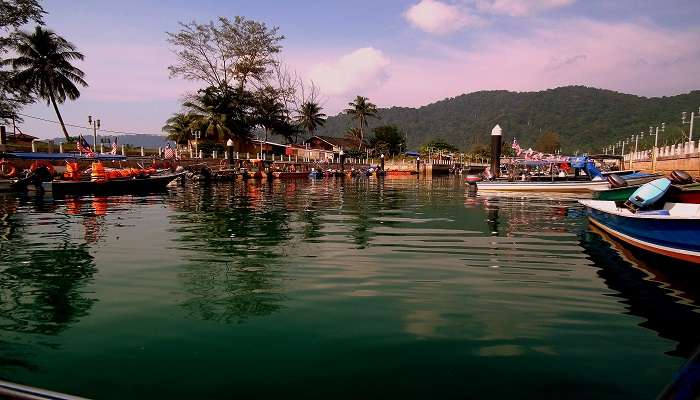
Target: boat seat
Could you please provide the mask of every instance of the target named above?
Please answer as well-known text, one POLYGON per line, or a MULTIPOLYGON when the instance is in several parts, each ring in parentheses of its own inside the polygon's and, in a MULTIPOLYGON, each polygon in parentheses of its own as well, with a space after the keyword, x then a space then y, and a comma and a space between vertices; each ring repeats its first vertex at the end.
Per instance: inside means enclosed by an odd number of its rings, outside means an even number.
POLYGON ((692 217, 700 218, 700 204, 680 203, 673 203, 669 202, 664 205, 664 209, 669 210, 669 215, 673 216, 692 217))

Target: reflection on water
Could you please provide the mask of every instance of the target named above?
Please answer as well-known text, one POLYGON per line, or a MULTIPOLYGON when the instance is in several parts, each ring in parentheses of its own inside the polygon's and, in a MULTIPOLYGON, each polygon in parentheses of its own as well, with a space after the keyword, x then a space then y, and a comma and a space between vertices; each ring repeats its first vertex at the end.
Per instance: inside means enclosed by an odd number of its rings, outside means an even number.
POLYGON ((279 397, 304 390, 308 397, 412 397, 653 398, 698 344, 697 273, 691 268, 662 268, 663 261, 630 251, 589 228, 582 209, 569 197, 468 195, 458 179, 413 177, 400 179, 338 179, 256 182, 180 187, 161 195, 51 199, 5 196, 0 204, 0 377, 95 398, 123 398, 119 382, 129 381, 129 398, 206 398, 234 392, 243 397, 279 397))

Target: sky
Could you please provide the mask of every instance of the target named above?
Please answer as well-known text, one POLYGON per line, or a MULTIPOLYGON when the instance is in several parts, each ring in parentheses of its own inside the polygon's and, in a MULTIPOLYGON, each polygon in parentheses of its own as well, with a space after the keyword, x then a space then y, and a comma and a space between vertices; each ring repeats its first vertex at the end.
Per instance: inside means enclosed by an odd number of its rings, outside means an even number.
MULTIPOLYGON (((669 96, 700 88, 700 0, 357 0, 351 1, 193 0, 163 2, 143 0, 44 0, 46 26, 75 44, 85 55, 85 61, 77 64, 86 74, 89 85, 78 100, 60 105, 65 122, 86 126, 88 115, 101 119, 103 129, 126 132, 159 134, 166 118, 180 110, 182 96, 204 85, 169 76, 167 66, 175 62, 164 33, 177 31, 179 20, 205 22, 221 16, 244 16, 279 28, 284 37, 281 58, 304 79, 318 85, 326 114, 336 115, 357 95, 366 96, 380 107, 403 106, 416 107, 469 92, 498 89, 533 91, 568 85, 585 85, 645 96, 669 96)), ((61 136, 59 126, 26 117, 22 131, 44 138, 61 136)), ((26 107, 25 114, 56 121, 54 110, 43 102, 26 107)), ((84 129, 73 129, 70 134, 87 133, 84 129)))

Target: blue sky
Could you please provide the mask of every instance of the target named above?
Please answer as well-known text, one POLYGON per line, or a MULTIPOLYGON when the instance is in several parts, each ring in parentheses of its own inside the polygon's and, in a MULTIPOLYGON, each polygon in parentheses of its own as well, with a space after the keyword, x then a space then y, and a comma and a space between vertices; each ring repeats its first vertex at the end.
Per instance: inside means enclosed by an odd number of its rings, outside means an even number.
MULTIPOLYGON (((313 80, 320 88, 327 113, 335 114, 357 94, 365 95, 380 106, 418 106, 475 90, 502 89, 530 91, 572 84, 582 84, 648 96, 672 95, 700 88, 700 0, 653 1, 539 0, 287 1, 167 1, 94 1, 46 0, 46 25, 77 45, 87 58, 80 66, 86 72, 89 85, 79 100, 61 105, 65 121, 84 125, 89 114, 100 117, 105 129, 145 133, 159 133, 165 119, 179 108, 179 98, 202 85, 168 77, 167 67, 173 60, 165 40, 165 31, 176 31, 178 21, 208 21, 217 17, 241 15, 276 26, 286 36, 282 58, 306 80, 313 80)), ((61 136, 57 126, 27 118, 22 130, 41 137, 61 136)), ((25 113, 55 120, 53 110, 42 103, 27 107, 25 113)))

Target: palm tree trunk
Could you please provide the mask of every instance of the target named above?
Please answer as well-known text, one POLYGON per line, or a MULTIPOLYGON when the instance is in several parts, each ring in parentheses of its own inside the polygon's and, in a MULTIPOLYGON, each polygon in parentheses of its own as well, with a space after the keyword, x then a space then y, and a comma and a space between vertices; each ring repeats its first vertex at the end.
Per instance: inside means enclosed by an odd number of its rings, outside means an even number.
POLYGON ((364 121, 364 117, 362 116, 360 116, 360 129, 359 127, 360 133, 360 137, 359 150, 362 150, 362 145, 364 141, 364 135, 363 131, 364 121))
POLYGON ((49 93, 50 99, 56 113, 61 126, 65 137, 67 141, 71 138, 70 137, 68 133, 64 122, 57 106, 54 95, 52 89, 53 88, 49 88, 49 93))

